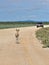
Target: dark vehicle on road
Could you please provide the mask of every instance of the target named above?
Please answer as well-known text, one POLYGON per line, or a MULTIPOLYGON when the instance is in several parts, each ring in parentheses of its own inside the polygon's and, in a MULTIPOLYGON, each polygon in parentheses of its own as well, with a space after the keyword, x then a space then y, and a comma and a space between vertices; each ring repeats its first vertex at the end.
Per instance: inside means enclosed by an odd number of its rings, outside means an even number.
POLYGON ((39 27, 43 27, 43 23, 41 22, 37 22, 36 27, 37 25, 37 29, 39 27))

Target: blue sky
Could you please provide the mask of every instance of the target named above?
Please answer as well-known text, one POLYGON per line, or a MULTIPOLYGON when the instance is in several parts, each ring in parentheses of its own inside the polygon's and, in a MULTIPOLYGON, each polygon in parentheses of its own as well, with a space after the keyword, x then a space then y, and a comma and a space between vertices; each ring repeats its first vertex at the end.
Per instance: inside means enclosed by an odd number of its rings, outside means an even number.
POLYGON ((49 21, 49 0, 0 0, 0 21, 20 21, 27 20, 40 21, 49 21))

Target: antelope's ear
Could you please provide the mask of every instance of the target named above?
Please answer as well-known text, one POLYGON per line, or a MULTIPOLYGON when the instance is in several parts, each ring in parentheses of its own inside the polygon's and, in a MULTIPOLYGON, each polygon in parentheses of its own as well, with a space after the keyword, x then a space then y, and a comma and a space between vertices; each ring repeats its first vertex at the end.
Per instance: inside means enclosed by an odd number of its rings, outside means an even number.
POLYGON ((21 31, 18 29, 16 29, 16 31, 21 31))
POLYGON ((17 29, 16 30, 17 32, 17 29))

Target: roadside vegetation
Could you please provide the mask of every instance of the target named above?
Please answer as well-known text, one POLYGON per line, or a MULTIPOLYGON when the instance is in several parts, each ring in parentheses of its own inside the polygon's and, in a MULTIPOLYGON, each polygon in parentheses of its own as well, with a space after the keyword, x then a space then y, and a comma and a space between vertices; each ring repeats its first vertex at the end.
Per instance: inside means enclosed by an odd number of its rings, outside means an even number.
POLYGON ((35 25, 35 23, 31 22, 0 22, 0 29, 12 28, 22 27, 26 27, 35 25))
POLYGON ((43 28, 39 29, 36 33, 36 37, 43 42, 40 43, 44 44, 43 47, 44 48, 49 47, 49 27, 47 28, 43 28))

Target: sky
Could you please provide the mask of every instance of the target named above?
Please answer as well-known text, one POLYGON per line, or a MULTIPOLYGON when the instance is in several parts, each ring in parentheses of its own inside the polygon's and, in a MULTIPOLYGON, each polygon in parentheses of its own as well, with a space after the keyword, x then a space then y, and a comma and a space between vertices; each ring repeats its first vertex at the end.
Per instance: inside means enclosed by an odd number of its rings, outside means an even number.
POLYGON ((49 21, 49 0, 0 0, 0 21, 24 21, 28 20, 39 21, 49 21))

